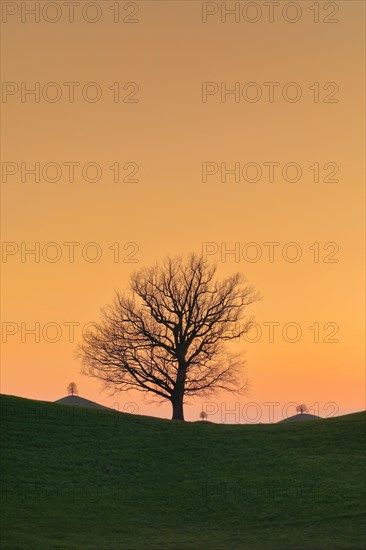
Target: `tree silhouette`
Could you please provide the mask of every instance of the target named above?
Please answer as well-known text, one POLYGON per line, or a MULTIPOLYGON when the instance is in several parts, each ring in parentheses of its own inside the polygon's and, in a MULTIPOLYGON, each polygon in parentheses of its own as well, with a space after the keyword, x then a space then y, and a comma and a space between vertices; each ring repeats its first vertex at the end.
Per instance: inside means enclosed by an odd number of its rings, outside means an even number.
POLYGON ((244 285, 245 281, 242 275, 236 274, 219 282, 216 278, 216 267, 208 264, 202 257, 192 254, 187 258, 177 257, 165 259, 163 263, 135 272, 131 277, 129 293, 117 292, 113 304, 102 310, 102 320, 86 333, 79 351, 83 364, 82 373, 101 379, 106 386, 116 392, 132 389, 152 393, 171 402, 173 412, 172 419, 184 420, 183 407, 184 397, 221 390, 238 391, 245 389, 242 379, 243 360, 239 354, 228 353, 225 343, 240 337, 250 329, 253 320, 243 320, 245 307, 258 299, 252 288, 244 285))
POLYGON ((304 404, 299 404, 296 408, 297 413, 302 414, 303 414, 309 411, 308 407, 304 404))
POLYGON ((208 416, 206 412, 202 410, 199 415, 202 421, 207 420, 207 416, 208 416))
POLYGON ((68 394, 71 395, 77 395, 78 393, 78 391, 76 383, 72 382, 68 385, 67 390, 68 394))

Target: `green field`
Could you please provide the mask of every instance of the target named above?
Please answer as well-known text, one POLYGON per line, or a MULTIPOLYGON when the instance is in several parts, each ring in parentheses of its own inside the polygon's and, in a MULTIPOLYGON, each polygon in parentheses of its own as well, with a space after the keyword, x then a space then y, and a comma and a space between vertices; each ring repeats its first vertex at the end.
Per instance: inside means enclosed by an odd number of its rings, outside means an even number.
POLYGON ((166 550, 303 549, 365 549, 365 412, 331 419, 290 424, 220 425, 207 422, 185 423, 1 396, 2 429, 1 482, 1 549, 49 550, 54 549, 114 550, 157 549, 166 550))

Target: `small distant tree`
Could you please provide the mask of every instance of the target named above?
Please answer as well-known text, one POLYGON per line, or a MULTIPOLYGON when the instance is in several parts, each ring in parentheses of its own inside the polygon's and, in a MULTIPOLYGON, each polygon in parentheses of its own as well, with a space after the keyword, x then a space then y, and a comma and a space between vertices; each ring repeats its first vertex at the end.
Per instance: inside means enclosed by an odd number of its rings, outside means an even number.
POLYGON ((302 414, 303 414, 309 411, 308 407, 304 404, 299 404, 296 408, 297 413, 302 414))
POLYGON ((202 410, 199 415, 202 421, 207 420, 207 416, 208 416, 206 412, 202 410))
POLYGON ((75 382, 72 382, 68 385, 67 390, 68 394, 71 395, 78 395, 78 391, 77 386, 75 382))

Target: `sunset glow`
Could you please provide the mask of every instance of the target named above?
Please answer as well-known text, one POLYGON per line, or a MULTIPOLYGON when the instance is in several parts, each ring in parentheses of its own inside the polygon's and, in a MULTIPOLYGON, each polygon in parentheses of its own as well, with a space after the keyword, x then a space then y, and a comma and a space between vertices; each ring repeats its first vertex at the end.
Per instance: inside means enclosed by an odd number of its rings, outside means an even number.
MULTIPOLYGON (((223 16, 219 2, 141 1, 115 11, 108 0, 100 2, 101 18, 92 24, 75 8, 73 23, 63 5, 59 22, 47 22, 56 16, 52 8, 36 17, 3 6, 2 18, 2 129, 7 138, 2 145, 2 250, 3 272, 2 301, 2 393, 46 401, 62 398, 69 383, 74 380, 82 397, 128 412, 170 418, 170 406, 133 391, 110 396, 97 381, 80 374, 80 362, 75 355, 85 325, 99 320, 100 308, 112 302, 116 290, 127 290, 131 273, 170 256, 200 253, 217 266, 219 279, 240 271, 263 297, 247 309, 257 323, 246 339, 230 344, 233 351, 244 351, 250 391, 240 398, 221 392, 213 398, 186 399, 186 420, 198 420, 203 407, 213 422, 273 422, 295 413, 296 404, 303 403, 322 418, 365 409, 364 333, 364 37, 364 2, 339 2, 339 13, 310 10, 310 2, 301 2, 301 18, 294 23, 295 11, 269 13, 261 1, 261 19, 254 23, 255 11, 223 16)), ((90 7, 89 19, 97 17, 90 7)))

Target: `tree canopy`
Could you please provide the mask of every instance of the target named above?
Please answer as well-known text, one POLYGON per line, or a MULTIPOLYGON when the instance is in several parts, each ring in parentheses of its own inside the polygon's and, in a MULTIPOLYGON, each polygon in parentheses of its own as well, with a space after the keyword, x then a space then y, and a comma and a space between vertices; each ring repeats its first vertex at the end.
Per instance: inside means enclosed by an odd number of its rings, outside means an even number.
POLYGON ((135 272, 131 277, 129 292, 117 291, 113 303, 102 310, 101 321, 85 334, 80 350, 83 365, 82 372, 99 379, 115 391, 134 390, 153 393, 172 402, 173 419, 184 420, 183 407, 184 397, 221 390, 239 391, 245 387, 242 376, 244 363, 242 356, 229 351, 226 346, 227 342, 239 338, 251 328, 252 319, 244 317, 245 309, 258 298, 252 287, 247 285, 243 276, 237 273, 220 281, 216 276, 217 267, 211 265, 200 256, 192 254, 187 258, 179 257, 167 258, 160 264, 135 272))

